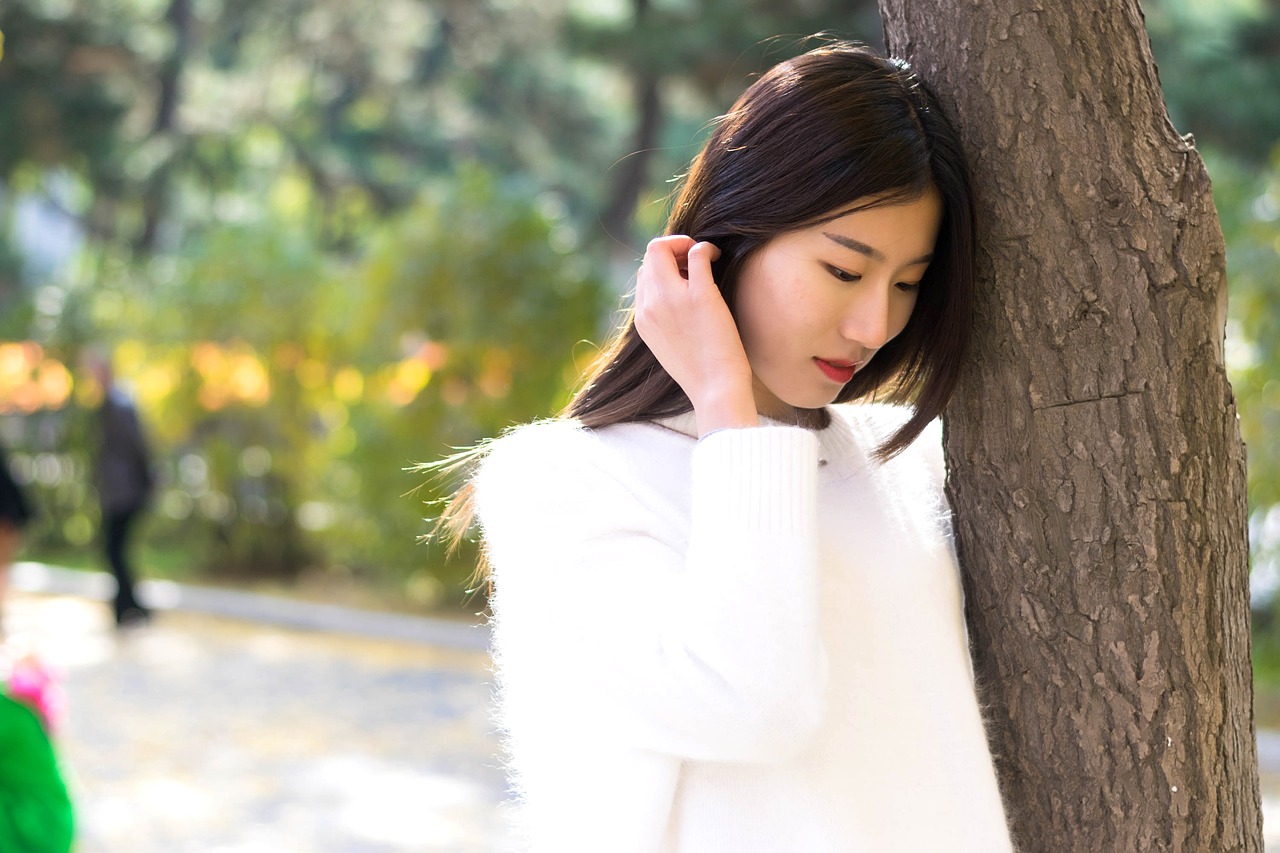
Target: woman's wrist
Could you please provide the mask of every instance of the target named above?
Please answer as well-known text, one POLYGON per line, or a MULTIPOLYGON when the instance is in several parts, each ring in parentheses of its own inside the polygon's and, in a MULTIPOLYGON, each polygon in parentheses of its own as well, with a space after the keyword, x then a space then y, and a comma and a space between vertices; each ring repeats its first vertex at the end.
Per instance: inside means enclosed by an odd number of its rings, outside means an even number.
POLYGON ((760 422, 753 396, 748 392, 716 394, 709 399, 694 402, 694 407, 699 437, 718 430, 758 426, 760 422))

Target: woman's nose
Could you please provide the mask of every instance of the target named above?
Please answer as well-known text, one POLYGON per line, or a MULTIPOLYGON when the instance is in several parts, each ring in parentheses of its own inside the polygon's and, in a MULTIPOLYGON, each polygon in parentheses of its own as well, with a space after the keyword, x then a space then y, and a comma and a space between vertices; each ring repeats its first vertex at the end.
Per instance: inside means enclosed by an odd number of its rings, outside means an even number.
POLYGON ((882 347, 900 331, 896 326, 892 285, 864 282, 868 286, 857 289, 842 322, 841 333, 846 339, 857 343, 870 350, 876 350, 882 347))

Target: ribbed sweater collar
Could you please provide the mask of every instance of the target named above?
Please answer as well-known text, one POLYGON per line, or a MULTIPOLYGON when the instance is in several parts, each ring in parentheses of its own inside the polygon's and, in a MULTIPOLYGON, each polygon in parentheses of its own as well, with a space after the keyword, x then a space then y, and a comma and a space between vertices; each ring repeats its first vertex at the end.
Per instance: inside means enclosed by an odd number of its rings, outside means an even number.
MULTIPOLYGON (((654 423, 681 433, 695 439, 699 437, 695 412, 691 410, 687 412, 665 418, 656 419, 654 423)), ((760 414, 761 426, 786 427, 797 427, 797 424, 782 421, 760 414)), ((810 430, 820 436, 831 428, 839 418, 837 414, 828 410, 830 415, 828 426, 822 429, 810 430)))
MULTIPOLYGON (((857 406, 828 406, 827 410, 830 416, 827 427, 809 430, 819 439, 821 465, 825 465, 828 459, 851 460, 860 459, 875 448, 877 441, 864 424, 854 422, 859 420, 851 411, 847 414, 843 411, 857 406), (865 453, 852 452, 858 447, 865 448, 865 453)), ((698 432, 695 412, 691 411, 653 421, 659 426, 678 432, 696 440, 698 432)), ((773 427, 798 427, 794 424, 761 415, 761 425, 773 427)))

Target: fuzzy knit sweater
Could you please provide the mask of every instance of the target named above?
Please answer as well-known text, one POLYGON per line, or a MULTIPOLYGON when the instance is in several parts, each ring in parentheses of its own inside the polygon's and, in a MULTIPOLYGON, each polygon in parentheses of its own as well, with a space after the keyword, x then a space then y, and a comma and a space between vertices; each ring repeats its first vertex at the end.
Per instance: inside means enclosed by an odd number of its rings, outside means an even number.
POLYGON ((774 424, 717 432, 697 441, 693 415, 589 430, 568 419, 521 426, 494 443, 476 479, 479 514, 493 572, 493 644, 499 691, 498 712, 522 829, 521 849, 543 853, 933 853, 1002 853, 1011 845, 973 682, 936 427, 885 465, 869 455, 906 417, 900 408, 855 404, 831 406, 831 426, 818 431, 774 424))

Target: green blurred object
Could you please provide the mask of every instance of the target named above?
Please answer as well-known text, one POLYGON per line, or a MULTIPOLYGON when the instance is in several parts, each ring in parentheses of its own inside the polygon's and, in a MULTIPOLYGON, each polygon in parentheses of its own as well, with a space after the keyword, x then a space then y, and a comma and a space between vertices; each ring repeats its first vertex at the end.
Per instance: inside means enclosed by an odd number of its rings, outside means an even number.
POLYGON ((65 853, 71 849, 74 835, 74 818, 72 805, 49 738, 36 715, 28 706, 0 694, 0 849, 6 853, 65 853))

